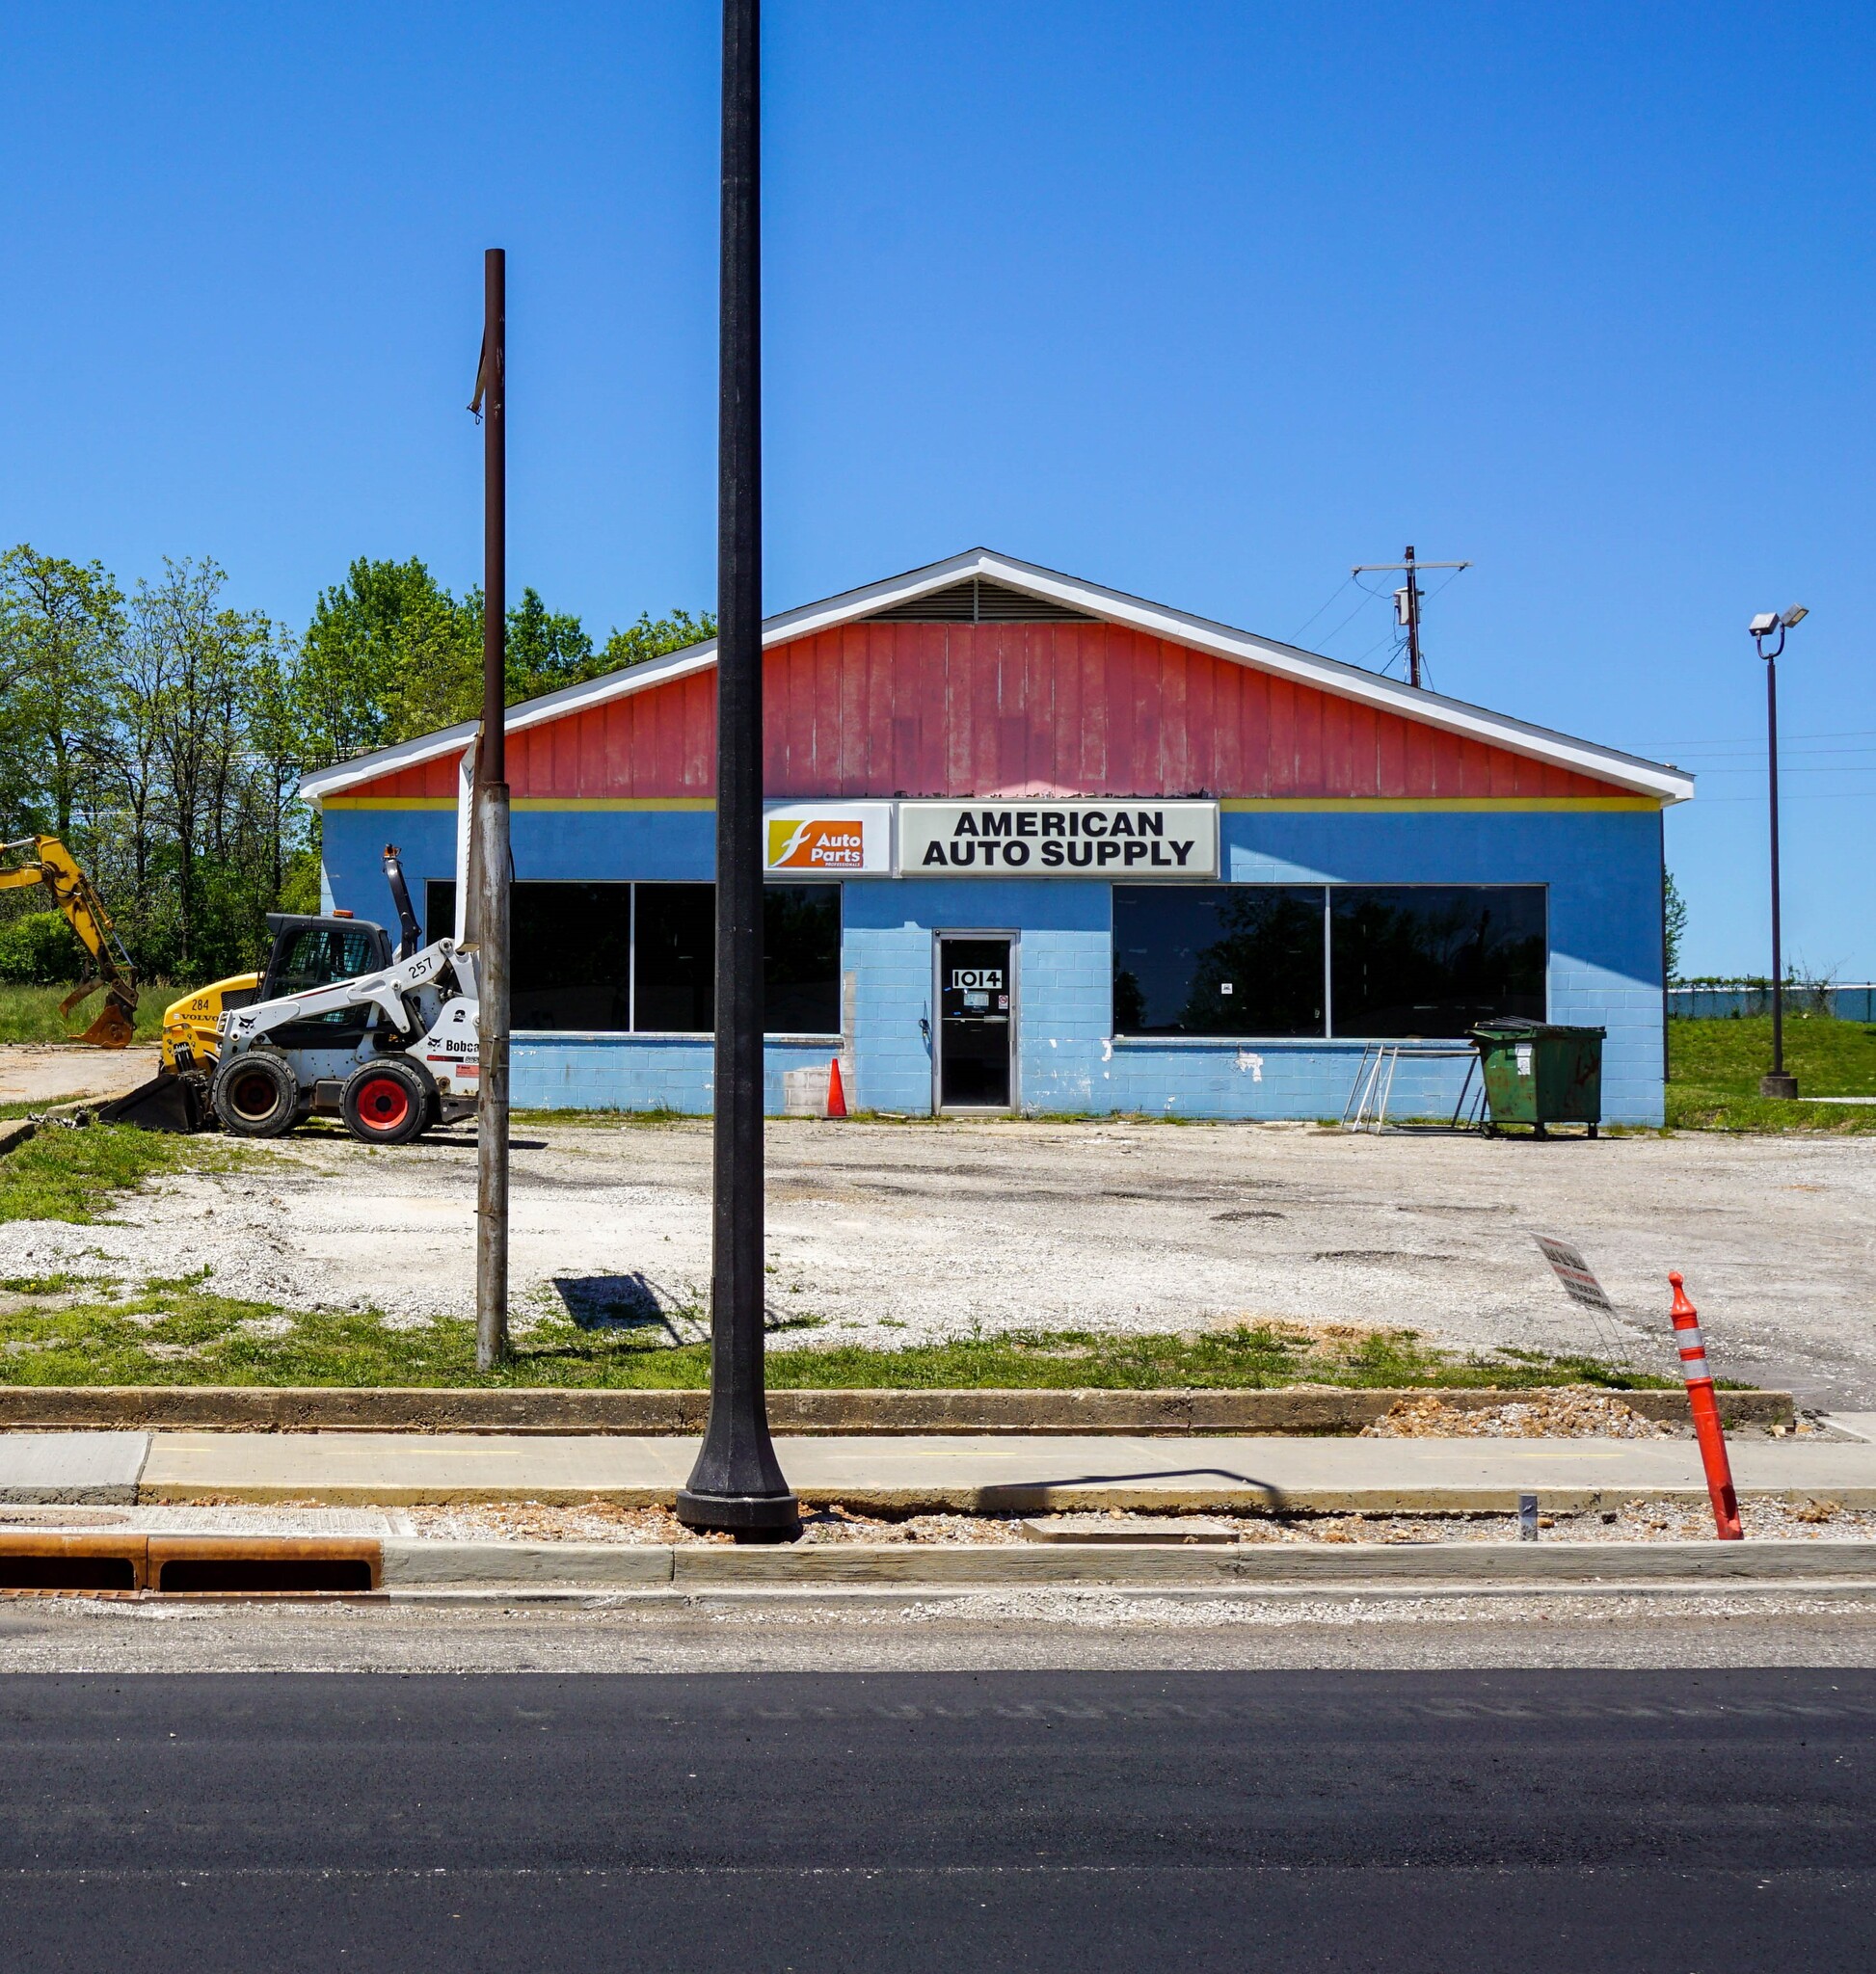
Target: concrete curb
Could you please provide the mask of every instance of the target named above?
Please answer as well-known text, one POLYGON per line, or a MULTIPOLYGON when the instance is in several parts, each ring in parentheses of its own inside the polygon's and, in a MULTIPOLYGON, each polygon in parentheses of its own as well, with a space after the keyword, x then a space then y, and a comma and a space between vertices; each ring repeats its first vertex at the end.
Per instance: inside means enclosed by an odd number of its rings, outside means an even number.
MULTIPOLYGON (((706 1391, 530 1389, 526 1390, 207 1386, 67 1387, 0 1386, 0 1430, 112 1430, 168 1428, 237 1431, 388 1431, 575 1435, 697 1435, 703 1431, 709 1402, 706 1391)), ((1403 1399, 1424 1396, 1424 1390, 1288 1388, 1256 1391, 1175 1390, 779 1390, 768 1395, 770 1427, 777 1435, 906 1435, 953 1433, 1306 1436, 1354 1434, 1403 1399)), ((1777 1391, 1720 1392, 1722 1414, 1729 1427, 1786 1424, 1795 1417, 1792 1394, 1777 1391)), ((1615 1393, 1645 1417, 1684 1425, 1688 1415, 1684 1392, 1668 1390, 1615 1393)), ((1542 1391, 1514 1388, 1442 1389, 1441 1398, 1465 1412, 1539 1399, 1542 1391)))
POLYGON ((719 1590, 971 1587, 978 1589, 1165 1587, 1240 1588, 1380 1585, 1505 1586, 1869 1583, 1876 1580, 1876 1542, 1431 1544, 1355 1547, 1245 1544, 1221 1549, 1172 1544, 1006 1546, 843 1543, 795 1547, 653 1546, 462 1542, 385 1538, 382 1583, 389 1590, 486 1587, 658 1588, 702 1594, 719 1590))
POLYGON ((33 1116, 0 1123, 0 1156, 4 1156, 32 1137, 38 1129, 38 1122, 33 1116))
MULTIPOLYGON (((1546 1583, 1377 1582, 1353 1578, 1335 1583, 1189 1586, 1169 1584, 1021 1587, 974 1585, 906 1587, 729 1587, 710 1590, 567 1585, 407 1587, 379 1590, 366 1600, 441 1608, 559 1607, 630 1611, 707 1612, 715 1616, 737 1612, 855 1610, 929 1616, 948 1604, 968 1608, 976 1599, 1030 1595, 1117 1603, 1220 1604, 1263 1609, 1317 1603, 1431 1602, 1538 1597, 1765 1600, 1827 1600, 1853 1608, 1876 1602, 1876 1580, 1831 1578, 1792 1581, 1736 1581, 1721 1586, 1693 1582, 1606 1580, 1546 1583)), ((1032 1622, 1045 1624, 1060 1613, 1032 1613, 1032 1622)))

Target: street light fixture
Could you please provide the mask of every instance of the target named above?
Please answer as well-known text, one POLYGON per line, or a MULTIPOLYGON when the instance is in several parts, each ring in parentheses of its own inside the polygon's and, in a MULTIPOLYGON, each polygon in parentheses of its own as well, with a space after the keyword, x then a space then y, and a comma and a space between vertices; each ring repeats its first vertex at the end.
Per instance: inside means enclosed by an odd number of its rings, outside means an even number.
POLYGON ((1784 1069, 1782 1043, 1782 951, 1776 661, 1782 653, 1787 633, 1809 614, 1806 606, 1794 604, 1782 613, 1755 613, 1747 628, 1767 667, 1769 835, 1770 845, 1772 962, 1772 1068, 1759 1080, 1761 1097, 1794 1099, 1799 1095, 1797 1078, 1784 1069))

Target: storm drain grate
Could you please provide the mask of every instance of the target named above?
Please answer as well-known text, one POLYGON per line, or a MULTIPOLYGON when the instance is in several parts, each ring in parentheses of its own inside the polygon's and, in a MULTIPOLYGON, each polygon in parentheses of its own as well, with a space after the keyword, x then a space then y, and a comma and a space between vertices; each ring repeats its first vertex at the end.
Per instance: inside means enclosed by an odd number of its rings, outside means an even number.
POLYGON ((382 1547, 376 1538, 150 1534, 132 1532, 114 1535, 46 1532, 0 1528, 0 1593, 156 1593, 164 1595, 269 1596, 355 1595, 379 1589, 382 1579, 382 1547))
POLYGON ((370 1561, 349 1558, 232 1556, 186 1558, 163 1562, 153 1570, 153 1587, 163 1594, 259 1595, 369 1592, 374 1587, 370 1561))
POLYGON ((138 1588, 136 1561, 130 1555, 44 1554, 0 1554, 0 1589, 38 1591, 128 1591, 138 1588))

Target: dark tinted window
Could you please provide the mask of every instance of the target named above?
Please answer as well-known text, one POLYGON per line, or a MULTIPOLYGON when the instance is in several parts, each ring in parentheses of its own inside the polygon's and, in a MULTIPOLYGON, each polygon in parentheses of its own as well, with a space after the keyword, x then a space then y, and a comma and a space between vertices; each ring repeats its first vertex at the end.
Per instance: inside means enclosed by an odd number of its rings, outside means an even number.
POLYGON ((769 885, 764 886, 764 931, 765 1031, 780 1034, 834 1034, 841 1029, 840 989, 842 888, 836 884, 769 885))
POLYGON ((523 882, 513 885, 511 902, 512 1027, 518 1030, 625 1031, 630 1025, 631 885, 621 883, 523 882))
MULTIPOLYGON (((636 892, 637 1030, 655 1032, 707 1032, 713 1027, 714 887, 695 884, 565 883, 522 881, 512 890, 513 1025, 517 1030, 624 1031, 633 1027, 630 999, 632 894, 636 892)), ((830 1034, 840 1030, 841 886, 824 884, 767 886, 764 896, 766 1032, 830 1034)), ((429 880, 425 892, 426 939, 453 937, 456 889, 453 880, 429 880)))
POLYGON ((1320 1035, 1324 1033, 1324 894, 1311 886, 1115 886, 1113 890, 1113 1027, 1116 1033, 1164 1034, 1320 1035))
POLYGON ((428 880, 425 889, 425 915, 424 937, 427 944, 455 936, 455 903, 456 886, 454 880, 428 880))
POLYGON ((291 935, 276 974, 268 983, 271 992, 277 996, 300 994, 375 970, 380 951, 372 936, 360 928, 306 927, 291 935))
POLYGON ((1507 1014, 1545 1018, 1546 902, 1543 887, 1339 887, 1330 891, 1333 1031, 1347 1037, 1459 1037, 1480 1020, 1507 1014))
POLYGON ((634 1027, 640 1031, 699 1032, 713 1028, 714 890, 712 884, 638 884, 636 888, 636 983, 634 1027))

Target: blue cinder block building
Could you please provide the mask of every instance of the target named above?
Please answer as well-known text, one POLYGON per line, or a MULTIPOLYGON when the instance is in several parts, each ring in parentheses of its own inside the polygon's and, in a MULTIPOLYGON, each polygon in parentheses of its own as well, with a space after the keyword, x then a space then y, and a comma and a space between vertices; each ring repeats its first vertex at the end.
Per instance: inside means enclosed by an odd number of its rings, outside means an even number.
MULTIPOLYGON (((1663 1100, 1662 811, 1694 793, 1681 772, 993 552, 978 549, 771 619, 764 628, 768 1099, 783 1109, 793 1073, 841 1061, 850 1106, 885 1111, 1146 1112, 1218 1119, 1339 1115, 1365 1050, 1378 1041, 1459 1042, 1477 1020, 1505 1013, 1605 1027, 1604 1113, 1612 1122, 1659 1123, 1663 1100)), ((514 844, 514 1099, 519 1106, 708 1110, 711 1103, 714 647, 706 643, 510 709, 508 753, 514 844)), ((472 726, 459 726, 308 775, 301 792, 322 810, 327 904, 382 916, 381 849, 397 840, 434 938, 459 923, 472 726)), ((1464 1065, 1431 1054, 1402 1062, 1395 1112, 1450 1109, 1464 1065)))

